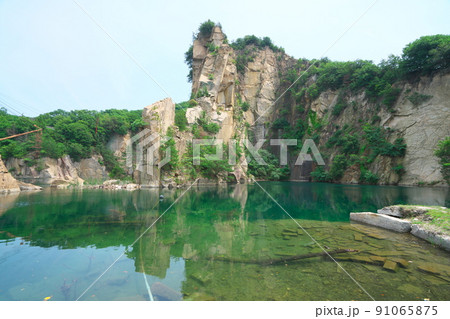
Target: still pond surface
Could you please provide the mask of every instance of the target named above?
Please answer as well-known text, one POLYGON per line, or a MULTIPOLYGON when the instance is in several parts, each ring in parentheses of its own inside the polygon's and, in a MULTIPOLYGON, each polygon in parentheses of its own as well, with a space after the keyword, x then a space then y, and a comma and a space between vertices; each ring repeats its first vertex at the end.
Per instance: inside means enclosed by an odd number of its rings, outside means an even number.
POLYGON ((192 188, 165 214, 157 219, 184 190, 139 190, 130 192, 122 190, 53 190, 4 196, 0 197, 0 300, 203 300, 370 300, 369 296, 351 279, 350 274, 375 300, 450 300, 450 254, 408 234, 401 234, 349 222, 349 212, 370 211, 393 204, 449 205, 450 194, 448 189, 403 187, 353 186, 313 183, 260 183, 292 216, 303 227, 304 231, 256 185, 239 185, 192 188), (265 262, 296 256, 323 252, 311 238, 330 251, 338 249, 354 249, 358 252, 333 255, 347 274, 331 258, 321 256, 269 265, 265 262), (395 270, 383 268, 387 260, 393 261, 395 270), (97 279, 120 255, 124 254, 102 277, 97 279), (138 238, 152 223, 156 223, 143 236, 138 238), (164 193, 164 201, 158 198, 164 193))

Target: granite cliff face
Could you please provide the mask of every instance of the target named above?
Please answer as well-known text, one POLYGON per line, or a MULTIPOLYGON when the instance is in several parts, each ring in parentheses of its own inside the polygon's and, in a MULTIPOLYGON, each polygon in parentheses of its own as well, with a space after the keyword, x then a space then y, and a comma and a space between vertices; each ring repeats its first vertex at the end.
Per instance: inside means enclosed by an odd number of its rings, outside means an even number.
MULTIPOLYGON (((281 96, 288 87, 284 80, 286 75, 298 61, 282 52, 276 52, 268 47, 247 46, 244 50, 233 49, 228 43, 220 27, 216 26, 209 36, 199 34, 193 45, 192 76, 192 93, 199 105, 186 111, 188 123, 192 125, 205 112, 208 118, 220 125, 220 130, 216 137, 228 142, 230 138, 245 139, 251 131, 251 139, 281 138, 282 134, 271 125, 286 113, 291 126, 301 117, 310 128, 320 121, 321 128, 316 131, 315 140, 321 152, 338 127, 360 127, 356 134, 362 135, 362 123, 370 122, 386 131, 386 140, 391 143, 402 137, 406 145, 406 154, 400 158, 378 155, 370 164, 368 169, 378 177, 378 184, 389 184, 414 185, 420 184, 447 185, 441 173, 441 167, 434 153, 438 142, 450 135, 450 74, 441 72, 431 76, 395 83, 395 88, 399 90, 399 96, 389 110, 370 100, 364 92, 352 92, 345 97, 349 105, 338 115, 333 114, 333 110, 340 99, 338 90, 328 90, 322 93, 316 98, 308 98, 301 115, 295 100, 288 94, 281 96), (413 104, 410 98, 412 94, 429 97, 426 101, 413 104), (246 63, 238 65, 244 56, 246 63), (394 170, 401 166, 402 170, 394 170)), ((295 165, 296 153, 290 157, 291 180, 308 180, 316 163, 306 162, 300 167, 295 165)), ((344 183, 359 183, 361 173, 358 167, 350 165, 338 181, 344 183)), ((335 146, 325 150, 325 161, 328 167, 339 151, 335 146)), ((317 78, 309 78, 307 85, 314 84, 317 78)), ((277 155, 277 149, 268 147, 273 152, 277 155)))
POLYGON ((142 115, 144 120, 148 124, 146 130, 141 132, 141 136, 137 141, 136 152, 137 156, 136 168, 133 172, 133 176, 137 183, 151 187, 159 187, 161 179, 161 172, 157 165, 162 158, 157 146, 152 150, 151 147, 158 145, 154 143, 161 143, 161 138, 167 134, 169 128, 174 126, 175 105, 171 98, 166 98, 166 99, 156 102, 144 108, 142 115))
POLYGON ((434 154, 437 143, 450 135, 450 74, 438 75, 432 78, 423 78, 418 83, 412 84, 406 83, 403 87, 402 93, 399 98, 395 106, 396 112, 393 116, 386 115, 381 125, 388 126, 400 132, 405 140, 407 148, 403 163, 405 169, 405 173, 400 181, 401 184, 411 185, 420 182, 431 183, 442 180, 441 167, 437 158, 434 154), (431 96, 429 100, 418 106, 413 105, 406 97, 409 91, 412 91, 431 96))
POLYGON ((191 124, 195 118, 192 113, 200 114, 200 109, 206 111, 212 120, 221 125, 221 129, 217 136, 227 142, 236 130, 240 132, 245 122, 255 126, 258 136, 265 137, 265 131, 264 122, 270 120, 273 112, 272 106, 276 99, 276 94, 280 86, 281 76, 295 60, 281 52, 274 52, 268 48, 264 50, 253 50, 249 53, 237 52, 225 41, 226 38, 222 32, 220 27, 216 26, 209 37, 205 37, 200 34, 193 44, 193 67, 192 92, 194 96, 203 90, 207 90, 208 96, 200 98, 199 103, 201 105, 187 114, 191 124), (244 70, 237 71, 237 59, 244 54, 250 55, 249 63, 243 66, 244 70), (249 104, 248 110, 243 109, 240 104, 249 104), (238 115, 242 110, 243 116, 238 115), (211 46, 215 47, 211 53, 211 46), (255 123, 260 116, 261 118, 255 123))
MULTIPOLYGON (((0 155, 0 194, 17 193, 21 191, 30 191, 39 190, 43 189, 39 186, 36 186, 31 184, 16 180, 8 170, 4 164, 0 155)), ((3 198, 2 201, 5 201, 4 205, 0 205, 0 215, 4 211, 11 199, 12 198, 3 198)))
POLYGON ((0 193, 9 193, 20 192, 20 189, 18 181, 11 175, 6 167, 3 162, 0 155, 0 193))
POLYGON ((72 184, 83 185, 85 179, 100 181, 107 179, 108 175, 104 166, 99 164, 100 156, 95 155, 91 158, 83 159, 79 162, 73 162, 71 158, 67 156, 57 159, 45 157, 39 159, 37 164, 32 166, 28 166, 23 159, 11 158, 7 160, 6 165, 10 171, 12 171, 15 177, 20 179, 33 180, 46 184, 72 184))

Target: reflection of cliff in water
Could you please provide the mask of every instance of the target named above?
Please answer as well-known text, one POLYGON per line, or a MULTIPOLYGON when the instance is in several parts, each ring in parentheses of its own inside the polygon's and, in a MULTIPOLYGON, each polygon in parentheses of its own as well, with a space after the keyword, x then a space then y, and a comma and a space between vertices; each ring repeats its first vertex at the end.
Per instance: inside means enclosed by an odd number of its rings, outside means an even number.
MULTIPOLYGON (((150 285, 155 289, 159 300, 175 300, 183 293, 185 299, 211 299, 226 300, 242 298, 248 300, 288 299, 297 300, 310 298, 318 282, 322 283, 314 295, 315 300, 328 299, 333 295, 342 299, 342 287, 329 282, 329 273, 333 274, 343 281, 348 280, 345 274, 336 273, 336 265, 321 258, 293 264, 265 267, 259 265, 219 261, 217 258, 251 260, 264 260, 296 255, 320 252, 309 236, 301 233, 295 223, 255 184, 192 188, 172 207, 167 210, 185 190, 138 190, 133 192, 109 190, 49 190, 10 197, 0 218, 0 239, 3 243, 21 236, 26 246, 57 247, 54 251, 75 257, 85 247, 104 257, 110 246, 114 258, 127 246, 126 258, 131 270, 151 276, 150 285), (304 288, 287 291, 294 285, 304 288), (133 248, 129 246, 139 237, 133 248), (164 200, 158 198, 162 192, 164 200)), ((448 189, 410 188, 298 183, 262 183, 263 187, 322 244, 332 249, 343 248, 358 249, 366 254, 359 257, 362 262, 374 254, 381 257, 394 251, 416 263, 432 261, 440 265, 447 265, 448 255, 417 239, 412 242, 410 234, 396 234, 380 230, 367 230, 366 234, 351 229, 347 219, 350 211, 374 211, 379 207, 395 203, 434 204, 442 205, 448 197, 448 189)), ((367 277, 367 266, 377 279, 373 284, 382 294, 388 286, 395 291, 409 279, 411 272, 401 271, 391 275, 379 265, 364 265, 356 259, 342 260, 362 280, 367 277)), ((414 263, 410 270, 424 288, 436 291, 440 288, 439 278, 427 287, 425 282, 433 280, 418 272, 414 263)), ((100 263, 97 271, 102 272, 106 266, 100 263)), ((118 270, 120 276, 129 277, 118 270)), ((85 261, 80 260, 80 265, 85 266, 85 261)), ((143 280, 140 273, 137 279, 143 280)))
MULTIPOLYGON (((128 192, 120 190, 57 190, 47 189, 38 193, 24 193, 2 196, 1 201, 0 230, 13 234, 17 237, 25 237, 33 245, 45 247, 58 246, 63 249, 94 245, 98 248, 114 246, 129 245, 177 198, 181 195, 184 190, 165 190, 153 189, 128 192), (158 200, 161 193, 166 197, 163 201, 158 200)), ((261 183, 268 191, 294 218, 335 221, 348 221, 349 211, 375 211, 382 206, 394 204, 445 205, 450 191, 446 188, 427 188, 384 186, 366 186, 287 182, 283 183, 272 183, 261 183)), ((287 217, 279 208, 257 185, 237 185, 229 186, 192 188, 155 226, 167 236, 166 245, 180 236, 191 236, 193 229, 201 233, 211 231, 214 227, 210 225, 204 225, 205 229, 198 229, 199 220, 205 218, 214 221, 235 220, 245 227, 245 222, 257 219, 278 219, 287 217), (175 233, 166 233, 171 229, 175 233)), ((182 250, 189 254, 189 248, 176 247, 177 256, 181 256, 182 250)), ((0 239, 6 237, 0 233, 0 239)), ((189 241, 184 244, 193 245, 189 241)))
MULTIPOLYGON (((166 272, 170 265, 170 260, 174 257, 197 260, 199 258, 207 258, 211 253, 226 252, 230 245, 233 234, 237 232, 233 228, 245 228, 245 219, 244 215, 247 189, 244 187, 236 187, 233 191, 228 188, 199 188, 195 196, 186 196, 180 199, 176 206, 147 231, 126 256, 135 260, 136 271, 145 273, 162 279, 166 277, 166 272)), ((152 220, 143 223, 143 225, 151 225, 152 220)), ((142 226, 140 231, 144 232, 148 226, 142 226)))

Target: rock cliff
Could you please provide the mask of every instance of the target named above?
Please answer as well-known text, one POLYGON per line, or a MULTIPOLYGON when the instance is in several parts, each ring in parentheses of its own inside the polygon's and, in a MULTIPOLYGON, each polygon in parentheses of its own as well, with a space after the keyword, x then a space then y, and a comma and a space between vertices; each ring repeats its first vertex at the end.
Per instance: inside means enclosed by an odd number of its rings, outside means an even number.
POLYGON ((6 167, 3 162, 0 155, 0 193, 9 193, 20 192, 20 189, 18 181, 11 175, 6 167))
MULTIPOLYGON (((0 155, 0 194, 9 193, 17 193, 21 191, 41 190, 42 188, 39 186, 37 186, 17 180, 13 177, 4 164, 2 159, 0 155)), ((6 199, 2 199, 2 201, 5 201, 5 205, 0 205, 0 216, 3 209, 7 206, 6 203, 10 200, 6 199)))
MULTIPOLYGON (((450 135, 450 73, 442 72, 394 83, 393 87, 399 95, 388 109, 379 102, 372 99, 363 91, 347 91, 343 99, 341 90, 328 89, 316 96, 306 95, 301 106, 287 80, 289 72, 303 62, 269 46, 248 45, 234 49, 227 41, 219 26, 215 26, 209 36, 199 33, 193 44, 192 65, 192 95, 199 105, 186 111, 188 123, 193 124, 204 112, 211 121, 221 125, 216 137, 228 142, 231 137, 240 140, 248 137, 252 140, 272 138, 286 138, 286 132, 275 127, 274 123, 285 118, 292 128, 299 123, 306 128, 302 139, 313 138, 324 156, 328 168, 341 149, 327 143, 340 128, 353 127, 352 134, 360 139, 364 134, 363 127, 366 122, 381 129, 388 144, 403 140, 406 145, 406 153, 402 156, 393 157, 382 154, 368 161, 366 169, 377 178, 379 184, 415 185, 419 184, 438 185, 447 185, 441 173, 441 166, 434 152, 439 141, 450 135), (341 112, 336 112, 335 107, 345 99, 345 106, 341 112), (424 101, 416 102, 413 97, 421 97, 424 101)), ((299 150, 293 150, 289 160, 292 180, 311 180, 311 172, 317 165, 313 162, 305 162, 302 166, 294 165, 299 150)), ((360 164, 348 165, 341 177, 336 181, 344 183, 361 183, 360 164)), ((317 76, 311 76, 304 85, 305 90, 318 82, 317 76)), ((278 148, 270 147, 266 141, 265 147, 278 155, 278 148)), ((362 147, 360 156, 367 157, 370 153, 362 147)))
MULTIPOLYGON (((379 67, 368 61, 356 61, 346 66, 354 69, 337 80, 339 71, 328 59, 316 60, 295 59, 273 44, 270 39, 250 36, 230 44, 220 26, 216 25, 206 32, 199 32, 185 58, 191 68, 190 77, 192 81, 191 100, 182 109, 169 98, 154 103, 144 108, 142 118, 145 127, 140 132, 128 127, 129 133, 120 136, 113 131, 106 146, 116 158, 116 165, 106 165, 112 171, 112 167, 125 170, 119 179, 128 174, 138 183, 149 187, 174 186, 187 183, 195 177, 204 177, 206 183, 216 178, 218 182, 232 181, 240 183, 252 178, 252 163, 247 163, 244 140, 248 139, 253 145, 259 140, 265 140, 263 148, 274 158, 279 156, 280 146, 270 145, 268 140, 272 138, 298 139, 298 145, 289 147, 288 166, 290 170, 289 180, 311 180, 321 173, 316 162, 307 160, 300 165, 295 164, 304 140, 312 140, 317 146, 326 164, 323 170, 323 181, 357 184, 356 183, 448 186, 441 172, 442 165, 434 154, 437 144, 450 135, 450 76, 447 68, 421 76, 398 78, 394 81, 375 84, 383 87, 375 95, 367 93, 368 81, 358 87, 351 87, 351 77, 358 72, 370 78, 372 72, 381 72, 379 67), (209 176, 204 176, 200 169, 187 165, 188 159, 192 164, 191 141, 195 139, 210 138, 228 145, 235 140, 240 151, 237 162, 219 172, 209 167, 209 176), (160 169, 156 164, 164 158, 163 150, 168 148, 177 153, 177 162, 160 169), (319 66, 330 63, 332 71, 327 74, 319 74, 319 66), (127 155, 130 145, 134 155, 131 165, 127 155), (163 139, 169 137, 174 141, 165 145, 163 139), (157 150, 158 143, 164 143, 163 149, 157 150), (179 127, 177 120, 186 123, 179 127)), ((101 182, 109 178, 103 159, 99 154, 74 163, 68 155, 58 159, 39 158, 36 165, 30 166, 24 160, 11 158, 6 163, 7 168, 17 177, 40 179, 50 183, 57 181, 80 184, 85 180, 101 182)))
POLYGON ((166 135, 170 127, 173 127, 175 123, 175 105, 171 98, 166 99, 156 102, 144 108, 142 115, 144 120, 147 124, 147 128, 138 135, 142 135, 136 142, 136 168, 133 172, 133 176, 137 183, 149 187, 159 187, 161 179, 161 171, 158 167, 158 164, 161 160, 161 155, 158 149, 162 142, 162 138, 166 135))

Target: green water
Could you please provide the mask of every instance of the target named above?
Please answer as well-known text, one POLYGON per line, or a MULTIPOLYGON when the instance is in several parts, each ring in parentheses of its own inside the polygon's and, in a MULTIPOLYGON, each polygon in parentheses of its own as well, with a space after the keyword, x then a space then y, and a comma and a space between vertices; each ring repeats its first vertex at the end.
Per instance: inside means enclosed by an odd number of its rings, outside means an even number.
POLYGON ((266 183, 260 184, 305 228, 305 232, 256 185, 241 185, 206 188, 191 188, 169 211, 160 216, 184 190, 140 190, 136 191, 76 190, 46 190, 35 193, 25 193, 0 197, 0 300, 42 300, 48 296, 52 300, 88 300, 150 300, 147 282, 154 300, 367 300, 371 299, 350 277, 354 278, 375 300, 450 300, 450 254, 408 234, 401 234, 349 222, 349 211, 373 211, 383 206, 393 204, 449 205, 450 195, 448 189, 333 185, 308 183, 266 183), (242 262, 276 260, 284 257, 322 252, 311 237, 328 249, 355 249, 360 252, 334 255, 343 269, 328 257, 317 257, 269 266, 242 262), (386 260, 394 261, 396 272, 382 268, 386 260), (125 251, 123 256, 99 279, 100 275, 125 251), (154 222, 152 227, 131 247, 132 243, 154 222), (161 192, 166 199, 158 200, 161 192), (96 283, 81 295, 97 279, 96 283))

